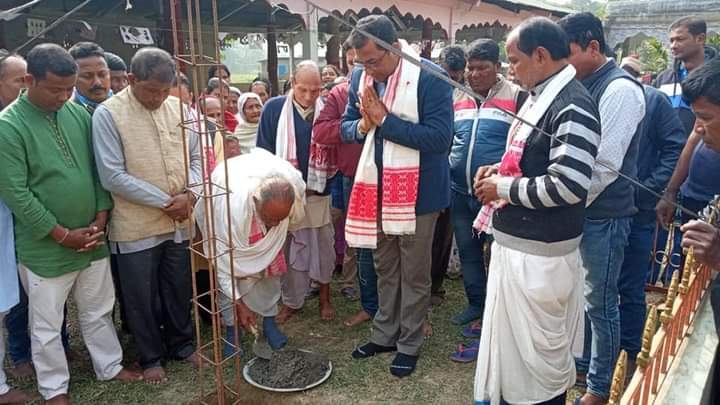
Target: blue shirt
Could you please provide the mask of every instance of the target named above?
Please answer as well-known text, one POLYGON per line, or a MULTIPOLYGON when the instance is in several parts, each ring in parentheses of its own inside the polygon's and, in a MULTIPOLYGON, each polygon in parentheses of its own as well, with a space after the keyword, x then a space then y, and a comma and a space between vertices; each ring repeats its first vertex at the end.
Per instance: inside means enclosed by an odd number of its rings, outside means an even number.
POLYGON ((8 311, 19 302, 18 276, 15 252, 13 224, 13 217, 11 212, 7 206, 0 200, 0 313, 8 311))
POLYGON ((689 170, 687 178, 681 187, 681 194, 685 197, 704 202, 709 202, 716 194, 720 194, 720 176, 716 175, 720 172, 720 153, 714 151, 707 147, 702 140, 696 147, 691 158, 689 170))

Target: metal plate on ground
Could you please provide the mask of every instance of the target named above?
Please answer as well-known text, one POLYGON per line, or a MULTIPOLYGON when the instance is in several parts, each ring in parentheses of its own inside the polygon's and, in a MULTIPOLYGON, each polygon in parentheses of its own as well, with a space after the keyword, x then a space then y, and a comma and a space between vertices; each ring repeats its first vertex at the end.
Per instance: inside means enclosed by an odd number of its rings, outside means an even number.
MULTIPOLYGON (((322 384, 329 379, 333 370, 332 362, 328 359, 328 371, 317 381, 304 387, 292 388, 276 388, 263 385, 253 380, 250 374, 250 369, 259 358, 258 357, 254 357, 246 363, 243 369, 243 377, 247 383, 257 388, 268 391, 275 392, 286 393, 306 391, 314 388, 322 384)), ((309 350, 298 349, 297 351, 308 353, 314 353, 309 350)))

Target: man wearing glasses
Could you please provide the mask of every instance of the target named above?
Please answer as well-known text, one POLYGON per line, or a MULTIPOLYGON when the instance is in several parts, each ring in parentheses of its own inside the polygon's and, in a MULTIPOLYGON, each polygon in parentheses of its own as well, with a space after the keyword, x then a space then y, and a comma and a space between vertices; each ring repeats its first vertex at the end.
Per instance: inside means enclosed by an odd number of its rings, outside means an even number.
POLYGON ((449 167, 447 155, 452 139, 453 128, 452 87, 429 73, 428 68, 446 75, 440 67, 420 58, 406 43, 399 41, 393 23, 385 16, 372 15, 361 19, 348 40, 356 51, 355 63, 364 66, 352 73, 348 103, 341 127, 343 142, 364 144, 350 199, 346 227, 346 239, 351 247, 373 249, 374 263, 378 278, 379 307, 373 321, 373 330, 370 342, 355 349, 352 354, 355 359, 367 358, 383 352, 397 352, 389 371, 398 378, 410 375, 415 369, 423 339, 422 326, 430 302, 432 246, 435 224, 440 211, 448 207, 450 200, 449 167), (361 32, 367 32, 420 61, 424 70, 384 48, 361 32))

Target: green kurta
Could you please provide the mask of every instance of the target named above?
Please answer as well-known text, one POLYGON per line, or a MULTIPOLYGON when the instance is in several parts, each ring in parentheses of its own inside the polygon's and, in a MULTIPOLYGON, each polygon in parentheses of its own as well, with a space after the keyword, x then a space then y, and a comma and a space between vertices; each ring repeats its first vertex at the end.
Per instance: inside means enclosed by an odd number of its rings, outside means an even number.
POLYGON ((69 101, 56 113, 47 113, 34 106, 24 92, 16 101, 0 112, 0 197, 15 215, 16 248, 19 262, 41 277, 54 277, 87 268, 91 262, 106 257, 109 253, 107 245, 101 245, 91 251, 80 253, 62 246, 52 239, 49 234, 56 224, 72 229, 88 226, 95 218, 97 212, 111 209, 112 203, 109 195, 100 185, 96 171, 91 140, 91 117, 81 106, 69 101))

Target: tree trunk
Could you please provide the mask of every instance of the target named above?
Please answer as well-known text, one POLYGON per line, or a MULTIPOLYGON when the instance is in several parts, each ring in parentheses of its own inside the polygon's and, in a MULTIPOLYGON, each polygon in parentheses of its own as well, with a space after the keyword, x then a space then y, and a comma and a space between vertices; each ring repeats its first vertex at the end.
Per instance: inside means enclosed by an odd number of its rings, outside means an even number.
POLYGON ((172 27, 171 14, 173 10, 172 3, 170 0, 156 0, 156 6, 158 10, 158 26, 159 30, 158 47, 174 55, 174 43, 172 27))
POLYGON ((432 47, 432 42, 433 24, 430 19, 426 19, 423 24, 422 35, 422 51, 420 56, 429 60, 431 59, 432 47))
POLYGON ((334 65, 340 69, 340 37, 336 34, 331 37, 326 46, 326 63, 334 65))

